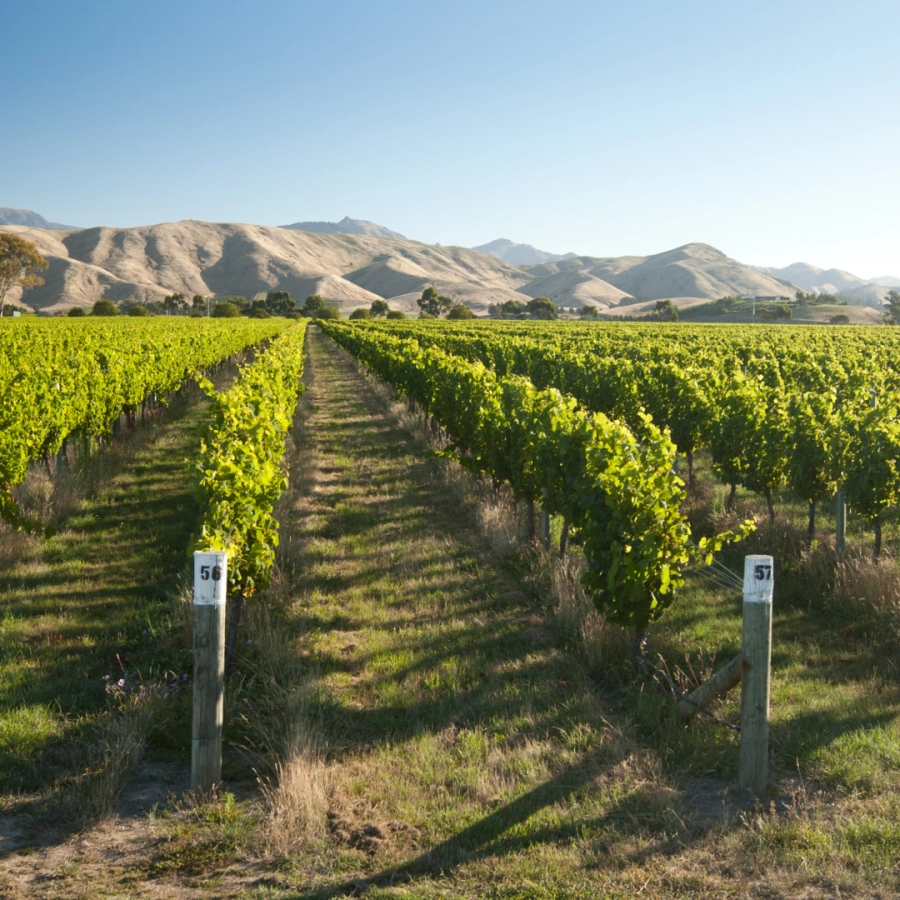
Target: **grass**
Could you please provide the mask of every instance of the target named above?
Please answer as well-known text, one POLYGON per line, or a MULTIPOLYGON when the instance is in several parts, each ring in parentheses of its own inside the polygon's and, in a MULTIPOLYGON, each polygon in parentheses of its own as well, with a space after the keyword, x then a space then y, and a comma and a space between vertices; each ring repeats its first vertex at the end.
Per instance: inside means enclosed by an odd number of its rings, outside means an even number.
MULTIPOLYGON (((17 558, 0 573, 0 793, 42 793, 84 778, 84 770, 109 769, 97 754, 121 769, 121 744, 143 746, 150 717, 135 710, 136 698, 149 710, 154 692, 149 687, 190 671, 189 643, 185 649, 172 614, 172 599, 185 568, 187 543, 197 514, 193 498, 194 480, 187 461, 193 453, 204 408, 183 397, 175 400, 163 423, 149 425, 104 453, 80 462, 77 469, 59 473, 55 486, 39 474, 33 475, 25 493, 46 495, 45 513, 53 514, 55 494, 65 495, 66 516, 58 517, 60 531, 53 539, 20 541, 17 558), (122 727, 120 711, 132 725, 122 727)), ((190 746, 183 737, 176 748, 186 753, 190 746)))
MULTIPOLYGON (((309 390, 289 455, 292 487, 281 502, 282 539, 272 588, 249 611, 237 669, 227 686, 225 792, 207 804, 174 799, 144 823, 141 842, 114 864, 97 852, 92 866, 69 867, 55 896, 221 896, 282 898, 339 896, 549 898, 891 897, 900 891, 896 633, 888 630, 897 596, 896 566, 887 559, 876 573, 861 550, 835 574, 826 537, 810 552, 801 547, 805 513, 782 498, 775 530, 765 529, 724 559, 736 571, 744 553, 777 548, 771 803, 747 809, 734 801, 738 746, 735 734, 707 720, 679 723, 670 696, 651 679, 636 677, 632 653, 578 594, 576 557, 563 566, 520 540, 507 497, 496 498, 456 466, 433 458, 418 422, 312 328, 309 390)), ((671 611, 648 632, 651 658, 686 688, 708 676, 740 649, 740 599, 692 577, 671 611)), ((23 779, 54 743, 69 741, 83 718, 96 728, 110 707, 101 687, 95 708, 73 687, 72 713, 64 718, 46 694, 30 694, 4 716, 0 743, 23 779)), ((184 645, 177 616, 167 621, 163 592, 141 598, 152 629, 137 614, 100 629, 96 610, 86 610, 75 631, 94 637, 92 678, 100 682, 112 649, 161 661, 184 645)), ((157 698, 146 743, 148 757, 182 753, 188 718, 177 698, 157 698)), ((144 519, 176 561, 157 582, 176 586, 187 538, 157 522, 173 504, 172 498, 144 519)), ((699 460, 701 487, 690 513, 700 528, 723 524, 722 495, 699 460)), ((63 634, 67 601, 52 603, 49 584, 33 601, 43 633, 63 634)), ((108 576, 91 568, 92 586, 108 577, 110 596, 129 597, 131 589, 114 559, 108 576)), ((151 469, 173 463, 191 428, 172 432, 173 452, 159 444, 151 469)), ((3 677, 29 682, 28 655, 10 658, 3 677)), ((738 690, 714 709, 724 719, 740 720, 738 690)), ((739 516, 763 509, 752 496, 739 494, 739 516)), ((116 504, 106 513, 99 493, 90 515, 112 523, 116 504)), ((10 607, 13 628, 25 628, 32 619, 10 607)), ((55 684, 54 666, 72 665, 50 653, 48 684, 55 684)), ((141 560, 146 552, 137 534, 125 542, 141 560)), ((83 576, 62 579, 67 598, 83 576)))

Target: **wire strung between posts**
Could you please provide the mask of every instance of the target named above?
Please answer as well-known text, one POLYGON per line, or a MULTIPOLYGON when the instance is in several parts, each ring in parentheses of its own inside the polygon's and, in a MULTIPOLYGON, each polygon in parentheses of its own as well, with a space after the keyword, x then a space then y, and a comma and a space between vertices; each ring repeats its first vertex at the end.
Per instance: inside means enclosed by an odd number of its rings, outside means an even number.
MULTIPOLYGON (((743 596, 743 579, 724 565, 713 558, 711 563, 700 565, 694 570, 697 575, 725 590, 743 596)), ((694 547, 697 545, 691 542, 694 547)))

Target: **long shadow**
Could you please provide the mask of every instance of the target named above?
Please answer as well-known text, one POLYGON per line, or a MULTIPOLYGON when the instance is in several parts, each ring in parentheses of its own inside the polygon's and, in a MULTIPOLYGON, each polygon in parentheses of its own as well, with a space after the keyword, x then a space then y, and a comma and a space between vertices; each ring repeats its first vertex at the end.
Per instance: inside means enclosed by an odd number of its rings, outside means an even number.
POLYGON ((108 705, 104 676, 121 677, 123 667, 147 673, 174 668, 180 664, 164 634, 169 598, 186 563, 186 548, 197 518, 193 477, 182 459, 190 455, 204 407, 184 405, 173 409, 165 422, 158 422, 152 433, 136 437, 132 444, 84 464, 104 473, 103 478, 87 473, 93 488, 55 538, 38 543, 0 581, 0 602, 7 618, 0 633, 0 712, 43 709, 56 722, 43 737, 31 736, 27 747, 0 740, 0 785, 7 789, 41 790, 66 772, 66 755, 86 739, 82 718, 92 719, 108 705))
MULTIPOLYGON (((479 858, 513 852, 531 844, 577 838, 577 828, 573 825, 550 829, 542 828, 525 837, 512 836, 503 841, 498 840, 514 826, 521 825, 543 809, 570 798, 604 773, 600 753, 590 755, 538 786, 407 862, 387 868, 371 876, 341 882, 309 892, 293 895, 298 900, 325 900, 330 897, 362 893, 372 887, 386 887, 424 876, 451 876, 455 867, 479 858)), ((601 818, 592 820, 594 826, 616 821, 618 809, 623 801, 601 818)))

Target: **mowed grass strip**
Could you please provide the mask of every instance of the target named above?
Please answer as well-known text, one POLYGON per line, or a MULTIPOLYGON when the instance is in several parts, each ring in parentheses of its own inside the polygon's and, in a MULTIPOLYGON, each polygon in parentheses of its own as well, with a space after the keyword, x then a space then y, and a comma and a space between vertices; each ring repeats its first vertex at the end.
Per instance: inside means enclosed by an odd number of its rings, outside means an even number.
MULTIPOLYGON (((190 673, 190 654, 171 616, 172 598, 185 567, 188 542, 198 514, 193 496, 196 480, 188 462, 195 456, 205 404, 190 404, 177 397, 162 423, 148 424, 132 436, 80 464, 81 472, 62 475, 71 491, 73 481, 92 486, 60 523, 58 535, 50 539, 17 539, 18 551, 0 574, 0 793, 45 791, 88 763, 87 749, 101 721, 113 707, 107 688, 124 678, 128 690, 169 675, 190 673)), ((190 733, 184 732, 181 749, 188 753, 190 733)), ((169 709, 178 704, 173 696, 169 709)))
POLYGON ((605 716, 600 694, 576 656, 565 651, 552 624, 552 613, 517 564, 505 569, 477 528, 472 510, 441 476, 441 467, 387 407, 383 391, 365 379, 346 355, 313 328, 309 336, 312 410, 301 452, 313 488, 283 519, 294 592, 286 614, 312 683, 305 718, 315 730, 326 761, 327 802, 322 805, 320 837, 289 857, 296 882, 326 892, 341 890, 344 880, 372 878, 371 889, 412 878, 425 883, 451 875, 462 896, 480 896, 485 863, 498 883, 527 881, 535 867, 555 882, 557 864, 565 866, 564 880, 584 877, 586 846, 606 834, 660 836, 679 831, 678 796, 661 775, 654 759, 605 716))

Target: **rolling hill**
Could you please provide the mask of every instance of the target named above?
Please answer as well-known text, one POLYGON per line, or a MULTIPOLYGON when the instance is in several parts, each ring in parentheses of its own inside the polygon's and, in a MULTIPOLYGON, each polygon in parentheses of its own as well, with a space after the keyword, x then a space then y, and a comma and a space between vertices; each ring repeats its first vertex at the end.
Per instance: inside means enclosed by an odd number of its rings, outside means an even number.
POLYGON ((92 228, 79 231, 52 231, 13 225, 0 226, 34 242, 50 264, 43 286, 32 289, 24 296, 18 287, 10 292, 10 301, 22 301, 37 310, 51 314, 75 306, 87 307, 103 296, 119 302, 130 298, 143 302, 162 299, 167 293, 252 296, 276 288, 290 291, 298 299, 315 292, 350 309, 383 296, 397 308, 418 312, 415 301, 432 282, 444 292, 482 312, 489 304, 513 298, 526 303, 529 297, 516 291, 528 278, 520 270, 467 248, 441 248, 410 241, 363 235, 323 234, 265 226, 187 221, 135 228, 92 228))
POLYGON ((322 233, 302 229, 189 220, 134 228, 41 229, 19 224, 0 225, 35 242, 50 264, 44 285, 26 292, 16 288, 8 298, 49 314, 77 306, 87 307, 99 299, 155 301, 170 293, 254 296, 276 288, 290 291, 297 300, 315 292, 349 310, 383 298, 406 313, 418 313, 416 301, 429 284, 483 315, 489 305, 513 299, 523 303, 536 296, 548 296, 561 306, 640 311, 634 302, 679 297, 681 302, 696 302, 728 295, 789 296, 797 289, 793 283, 735 261, 707 244, 693 243, 656 255, 601 258, 582 256, 517 266, 473 249, 433 245, 374 234, 322 233))
POLYGON ((846 271, 834 268, 830 269, 823 269, 806 263, 798 262, 783 268, 761 268, 760 270, 779 278, 789 280, 805 291, 840 295, 853 305, 868 306, 881 310, 883 304, 883 300, 893 283, 900 284, 900 280, 886 276, 870 282, 846 271))
POLYGON ((70 226, 47 221, 44 217, 30 210, 4 207, 0 207, 0 225, 17 225, 48 230, 76 230, 75 226, 70 226))
POLYGON ((370 235, 405 240, 405 236, 370 221, 353 219, 345 217, 338 223, 324 222, 300 222, 289 225, 281 226, 286 229, 293 230, 298 230, 321 234, 345 234, 370 235))
POLYGON ((537 264, 575 257, 574 252, 560 255, 547 252, 528 244, 516 243, 506 239, 499 239, 473 248, 478 251, 487 255, 494 256, 512 265, 520 266, 537 264))

